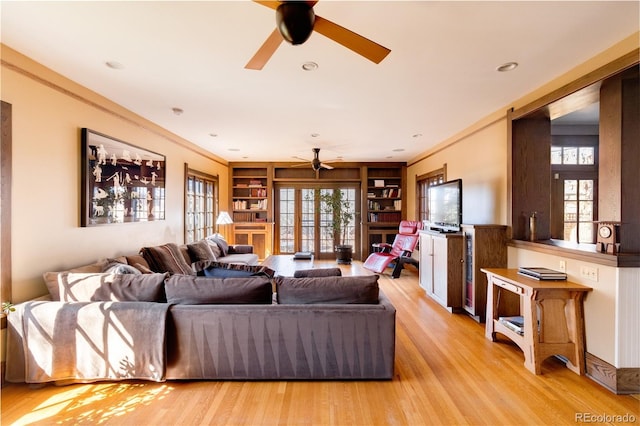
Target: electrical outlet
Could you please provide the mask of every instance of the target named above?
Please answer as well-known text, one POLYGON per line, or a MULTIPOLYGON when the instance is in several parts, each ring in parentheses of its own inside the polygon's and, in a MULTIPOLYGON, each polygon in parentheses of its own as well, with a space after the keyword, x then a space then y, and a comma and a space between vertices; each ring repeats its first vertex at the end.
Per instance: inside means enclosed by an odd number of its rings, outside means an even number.
POLYGON ((564 260, 560 260, 559 265, 559 270, 562 272, 566 272, 566 261, 564 260))
POLYGON ((580 269, 580 273, 581 277, 597 282, 598 280, 598 269, 594 267, 582 266, 580 269))

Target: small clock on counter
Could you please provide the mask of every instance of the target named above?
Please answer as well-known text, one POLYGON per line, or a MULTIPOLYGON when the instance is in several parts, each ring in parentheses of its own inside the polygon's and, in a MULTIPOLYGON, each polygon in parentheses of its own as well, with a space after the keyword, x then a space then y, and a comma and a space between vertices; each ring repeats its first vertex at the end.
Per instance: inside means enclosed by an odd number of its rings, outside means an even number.
POLYGON ((599 252, 605 252, 609 254, 616 254, 620 252, 619 233, 620 222, 615 222, 599 221, 598 224, 596 247, 599 252))

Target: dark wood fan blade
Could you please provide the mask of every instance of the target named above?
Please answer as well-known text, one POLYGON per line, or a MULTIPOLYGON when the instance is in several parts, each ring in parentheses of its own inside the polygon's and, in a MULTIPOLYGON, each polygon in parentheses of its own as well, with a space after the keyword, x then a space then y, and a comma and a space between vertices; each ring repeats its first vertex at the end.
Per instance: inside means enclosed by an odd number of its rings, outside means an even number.
MULTIPOLYGON (((278 6, 283 2, 279 1, 272 1, 252 0, 255 2, 264 6, 274 9, 274 10, 278 8, 278 6)), ((314 7, 318 0, 310 0, 305 2, 311 7, 314 7)))
POLYGON ((273 9, 275 10, 279 6, 281 2, 279 1, 269 1, 253 0, 254 2, 273 9))
POLYGON ((322 163, 320 164, 322 168, 330 170, 335 168, 334 167, 329 165, 325 163, 322 163))
POLYGON ((315 31, 346 47, 377 64, 381 62, 390 52, 390 50, 360 35, 326 19, 316 15, 315 19, 314 30, 315 31))
POLYGON ((275 52, 280 45, 283 39, 280 33, 277 28, 276 28, 267 39, 259 49, 256 53, 246 65, 245 68, 255 70, 261 70, 275 52))

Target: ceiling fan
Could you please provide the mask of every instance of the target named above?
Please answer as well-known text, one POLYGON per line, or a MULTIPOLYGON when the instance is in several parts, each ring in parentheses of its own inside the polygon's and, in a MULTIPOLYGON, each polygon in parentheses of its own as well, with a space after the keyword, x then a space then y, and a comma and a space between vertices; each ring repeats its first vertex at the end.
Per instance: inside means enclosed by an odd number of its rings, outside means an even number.
MULTIPOLYGON (((320 148, 313 148, 314 156, 313 160, 310 161, 306 159, 299 157, 293 157, 299 159, 311 164, 312 170, 317 171, 323 169, 331 170, 335 168, 319 160, 319 154, 320 148)), ((300 167, 304 165, 295 165, 292 167, 300 167)))
POLYGON ((257 3, 276 10, 276 28, 246 65, 245 69, 261 70, 280 45, 283 39, 295 45, 304 43, 313 31, 317 32, 346 47, 377 64, 381 62, 388 54, 390 50, 362 36, 328 20, 314 14, 313 8, 317 1, 267 1, 253 0, 257 3))

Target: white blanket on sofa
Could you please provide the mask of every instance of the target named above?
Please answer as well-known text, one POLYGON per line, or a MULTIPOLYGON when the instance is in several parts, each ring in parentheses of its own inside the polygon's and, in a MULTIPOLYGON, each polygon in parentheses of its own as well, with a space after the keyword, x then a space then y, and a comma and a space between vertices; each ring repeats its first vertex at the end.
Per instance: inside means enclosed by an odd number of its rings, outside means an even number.
POLYGON ((165 348, 165 327, 167 312, 170 305, 165 303, 137 302, 27 302, 17 306, 17 310, 9 315, 9 323, 7 363, 7 380, 31 383, 56 382, 89 382, 101 380, 140 379, 164 381, 166 363, 165 348))

